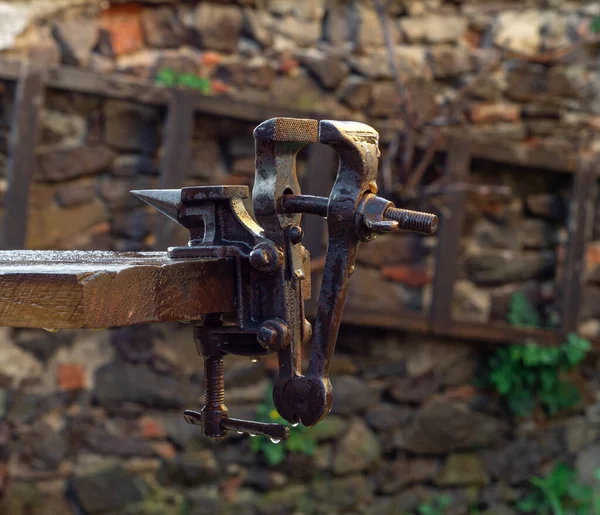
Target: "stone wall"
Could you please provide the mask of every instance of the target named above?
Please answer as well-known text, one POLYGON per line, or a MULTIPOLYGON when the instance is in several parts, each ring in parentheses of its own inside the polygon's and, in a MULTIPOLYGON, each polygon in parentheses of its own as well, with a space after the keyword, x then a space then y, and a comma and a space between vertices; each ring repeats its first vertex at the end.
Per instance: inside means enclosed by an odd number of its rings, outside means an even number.
MULTIPOLYGON (((16 57, 33 48, 48 62, 80 66, 101 72, 118 72, 155 80, 164 68, 207 78, 213 93, 271 105, 279 103, 290 107, 309 108, 338 118, 379 120, 399 117, 397 88, 393 82, 381 26, 372 2, 363 0, 310 0, 301 4, 287 0, 251 0, 208 2, 183 2, 169 1, 97 3, 81 0, 58 2, 25 1, 0 3, 1 8, 20 19, 11 24, 11 30, 29 24, 27 29, 2 45, 2 55, 16 57), (30 4, 29 9, 15 7, 30 4)), ((557 150, 596 145, 599 109, 599 84, 596 66, 598 4, 592 1, 531 0, 498 4, 482 1, 394 0, 386 10, 396 64, 402 74, 421 121, 433 120, 459 123, 458 131, 478 138, 527 143, 533 147, 557 150)))
MULTIPOLYGON (((333 365, 334 405, 332 415, 314 431, 316 454, 290 453, 281 464, 271 466, 250 448, 250 438, 232 435, 222 444, 212 444, 183 422, 181 410, 201 404, 203 372, 187 325, 169 324, 99 332, 2 330, 0 352, 0 514, 109 513, 387 514, 411 513, 424 501, 446 493, 454 499, 447 513, 466 514, 473 505, 489 515, 515 513, 512 504, 524 494, 530 477, 560 461, 575 467, 588 482, 600 459, 598 362, 591 358, 576 377, 586 402, 552 420, 512 420, 493 393, 474 388, 477 371, 490 350, 480 345, 374 330, 343 328, 333 365)), ((54 13, 19 36, 3 54, 20 56, 24 48, 37 48, 47 60, 101 71, 126 73, 154 80, 164 68, 208 78, 213 94, 329 112, 332 118, 380 120, 396 118, 395 91, 377 18, 367 2, 246 1, 241 2, 147 2, 103 10, 90 6, 54 13)), ((600 13, 595 2, 521 2, 499 6, 488 2, 432 1, 393 2, 388 13, 400 66, 411 76, 423 111, 434 117, 495 57, 500 63, 473 83, 459 104, 463 130, 473 137, 566 150, 593 143, 598 122, 596 48, 586 27, 600 13), (556 48, 559 58, 544 62, 556 48)), ((157 109, 51 91, 46 97, 36 171, 32 188, 28 247, 132 250, 153 249, 155 215, 128 194, 129 190, 157 186, 164 112, 157 109)), ((514 186, 510 203, 471 200, 464 230, 455 303, 456 316, 483 322, 505 320, 511 293, 522 290, 549 326, 555 321, 556 292, 553 283, 563 263, 570 175, 476 159, 472 179, 482 184, 500 183, 514 186)), ((423 312, 430 302, 436 239, 394 234, 361 247, 347 308, 379 311, 400 306, 423 312)), ((198 116, 186 184, 251 184, 253 174, 252 124, 198 116)), ((232 416, 254 418, 274 375, 274 362, 227 358, 226 400, 232 416)), ((591 287, 584 298, 583 332, 590 337, 599 335, 600 235, 596 234, 586 256, 591 287)), ((9 83, 0 87, 0 170, 5 157, 14 91, 9 83)), ((430 168, 432 177, 443 163, 436 158, 430 168)))
MULTIPOLYGON (((381 515, 413 513, 419 504, 443 495, 451 496, 452 507, 444 513, 466 514, 476 506, 485 514, 512 514, 511 504, 526 493, 531 476, 548 471, 554 462, 563 462, 577 469, 583 481, 590 481, 600 461, 598 401, 542 423, 535 417, 512 422, 493 393, 473 388, 478 366, 486 352, 481 347, 374 330, 343 329, 333 364, 334 399, 332 414, 310 433, 316 444, 314 456, 290 452, 282 462, 270 467, 262 454, 252 453, 249 436, 230 435, 225 442, 214 444, 200 436, 196 427, 184 424, 181 410, 197 406, 202 395, 201 359, 195 355, 190 328, 178 324, 90 333, 69 331, 53 334, 30 330, 4 330, 0 350, 2 445, 4 498, 0 503, 2 513, 19 514, 113 513, 180 514, 178 506, 187 498, 188 513, 307 514, 336 514, 359 513, 381 515)), ((226 360, 227 403, 231 416, 254 417, 278 366, 271 358, 256 364, 232 356, 226 360)), ((591 392, 598 391, 598 368, 593 359, 582 370, 582 386, 591 392)))

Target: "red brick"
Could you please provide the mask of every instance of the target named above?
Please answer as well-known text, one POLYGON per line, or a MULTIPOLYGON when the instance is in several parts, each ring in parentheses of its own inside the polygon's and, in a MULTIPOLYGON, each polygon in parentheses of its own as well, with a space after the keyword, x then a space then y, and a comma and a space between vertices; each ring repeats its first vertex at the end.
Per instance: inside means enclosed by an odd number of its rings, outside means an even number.
POLYGON ((176 450, 172 444, 168 442, 157 442, 152 445, 152 447, 157 456, 166 460, 170 460, 174 458, 176 454, 176 450))
POLYGON ((202 65, 207 66, 213 66, 217 65, 221 63, 223 58, 221 54, 209 51, 202 54, 201 61, 202 65))
POLYGON ((297 70, 300 65, 298 61, 292 58, 288 57, 283 57, 279 63, 279 71, 284 74, 289 74, 297 70))
POLYGON ((477 104, 471 107, 470 118, 473 123, 486 123, 509 122, 515 122, 519 121, 521 116, 520 107, 517 105, 500 102, 493 102, 489 103, 483 103, 477 104))
POLYGON ((142 434, 145 438, 152 439, 162 439, 167 437, 167 432, 163 425, 157 420, 149 416, 143 416, 139 421, 140 429, 142 434))
POLYGON ((381 271, 383 279, 402 283, 410 287, 418 288, 432 283, 432 274, 422 268, 403 265, 398 265, 396 266, 384 267, 381 271))
POLYGON ((586 262, 586 270, 590 271, 600 266, 600 242, 592 242, 587 245, 585 258, 586 262))
POLYGON ((467 401, 472 400, 475 395, 476 395, 477 391, 472 385, 466 385, 446 390, 443 395, 444 398, 449 399, 453 399, 467 401))
POLYGON ((101 17, 101 27, 109 33, 113 52, 117 56, 133 53, 144 48, 144 40, 141 20, 142 10, 140 4, 130 3, 129 4, 117 5, 111 7, 103 11, 101 17))
POLYGON ((231 90, 230 86, 219 80, 212 80, 211 83, 211 89, 213 93, 219 94, 223 94, 227 93, 231 90))
POLYGON ((86 388, 85 372, 84 368, 78 364, 62 364, 58 366, 57 374, 59 387, 64 390, 71 391, 80 390, 86 388))

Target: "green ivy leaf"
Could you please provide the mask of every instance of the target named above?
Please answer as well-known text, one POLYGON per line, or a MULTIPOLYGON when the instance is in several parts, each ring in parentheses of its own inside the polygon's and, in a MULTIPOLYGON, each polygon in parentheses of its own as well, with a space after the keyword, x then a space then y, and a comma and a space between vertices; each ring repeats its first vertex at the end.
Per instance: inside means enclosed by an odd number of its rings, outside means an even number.
POLYGON ((588 486, 583 484, 577 483, 569 483, 566 488, 566 495, 573 501, 580 505, 584 505, 589 506, 592 501, 593 497, 593 493, 592 489, 588 486))
POLYGON ((273 444, 271 445, 267 445, 263 447, 263 453, 268 464, 272 466, 279 464, 284 459, 285 455, 285 449, 284 445, 273 444))
POLYGON ((535 511, 540 509, 540 497, 536 494, 530 494, 524 498, 516 503, 515 506, 519 512, 530 513, 534 513, 535 511))
POLYGON ((168 87, 175 87, 177 84, 177 76, 176 72, 172 69, 168 68, 164 68, 159 71, 155 79, 156 82, 160 85, 168 87))

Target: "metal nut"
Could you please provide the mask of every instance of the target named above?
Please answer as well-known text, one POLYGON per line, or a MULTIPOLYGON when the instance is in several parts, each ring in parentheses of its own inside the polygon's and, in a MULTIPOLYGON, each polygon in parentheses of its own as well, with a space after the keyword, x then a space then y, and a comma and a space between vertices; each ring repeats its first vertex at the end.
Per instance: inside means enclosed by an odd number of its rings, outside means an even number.
POLYGON ((258 245, 250 252, 249 257, 250 264, 259 271, 267 273, 275 271, 281 263, 281 255, 274 245, 266 243, 262 243, 258 245))
POLYGON ((254 249, 250 254, 249 259, 252 266, 258 269, 268 267, 271 261, 269 253, 264 249, 254 249))
POLYGON ((290 345, 290 333, 288 325, 283 320, 277 319, 271 319, 262 324, 257 333, 257 340, 262 347, 269 352, 276 352, 290 345))

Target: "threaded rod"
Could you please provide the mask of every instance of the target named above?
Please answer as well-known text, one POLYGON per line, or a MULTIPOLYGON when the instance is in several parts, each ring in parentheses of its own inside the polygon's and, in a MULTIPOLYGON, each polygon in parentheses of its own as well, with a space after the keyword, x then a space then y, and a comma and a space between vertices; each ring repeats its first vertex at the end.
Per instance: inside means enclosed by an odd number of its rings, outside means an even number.
POLYGON ((212 408, 221 409, 224 403, 224 361, 222 357, 209 356, 205 358, 205 400, 207 407, 212 408))
POLYGON ((388 208, 384 213, 384 217, 399 222, 399 230, 404 230, 426 234, 434 234, 438 227, 438 217, 433 214, 409 210, 397 208, 388 208))

